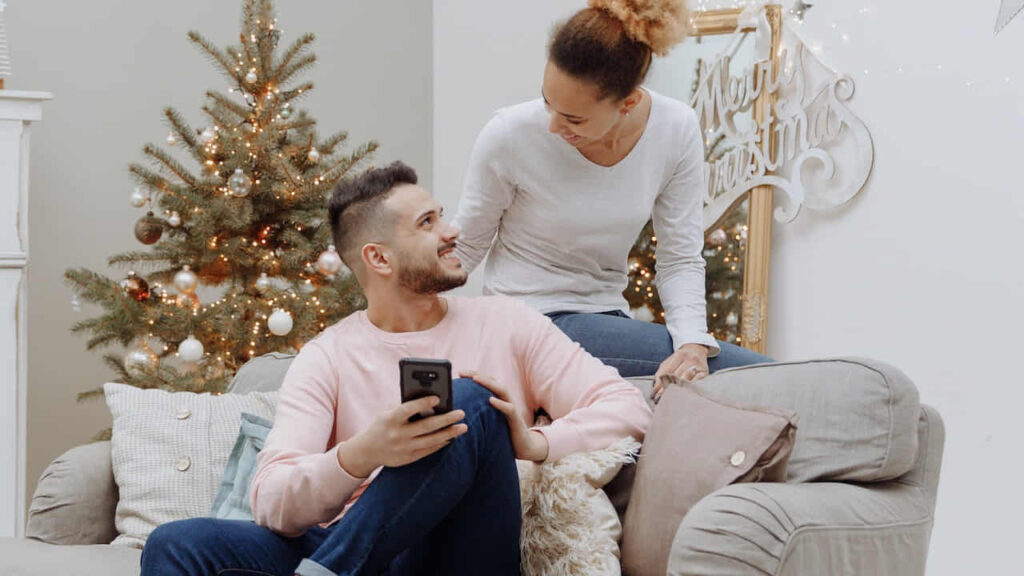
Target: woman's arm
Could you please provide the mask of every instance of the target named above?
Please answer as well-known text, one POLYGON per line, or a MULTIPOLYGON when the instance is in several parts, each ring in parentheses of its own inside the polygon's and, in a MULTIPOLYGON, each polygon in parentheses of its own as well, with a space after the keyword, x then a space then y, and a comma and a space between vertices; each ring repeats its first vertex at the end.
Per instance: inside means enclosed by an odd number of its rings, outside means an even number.
POLYGON ((704 245, 703 228, 703 200, 705 188, 703 148, 699 124, 691 109, 692 117, 686 122, 685 149, 673 173, 657 196, 653 210, 653 224, 658 241, 656 251, 656 282, 664 309, 667 326, 676 351, 687 344, 700 344, 708 347, 709 356, 716 356, 719 350, 717 342, 707 333, 705 287, 705 262, 701 254, 704 245))
POLYGON ((507 141, 507 129, 501 115, 495 115, 485 126, 478 137, 471 155, 462 195, 459 202, 458 213, 452 223, 461 230, 455 252, 466 272, 472 272, 485 257, 497 232, 501 218, 512 202, 514 186, 505 169, 509 160, 504 148, 507 141))

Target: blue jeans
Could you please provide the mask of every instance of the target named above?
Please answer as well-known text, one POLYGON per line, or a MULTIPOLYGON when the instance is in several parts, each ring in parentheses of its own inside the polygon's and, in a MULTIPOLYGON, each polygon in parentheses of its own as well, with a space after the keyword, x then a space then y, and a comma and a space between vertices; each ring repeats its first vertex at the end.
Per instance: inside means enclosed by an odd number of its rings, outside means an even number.
POLYGON ((472 575, 476 574, 519 575, 521 507, 515 458, 505 417, 488 403, 491 393, 468 378, 453 381, 454 404, 465 411, 468 431, 443 449, 406 466, 383 469, 351 509, 330 528, 313 526, 302 535, 290 539, 252 522, 199 518, 168 523, 157 528, 149 537, 142 554, 142 576, 268 576, 300 576, 406 574, 472 575))
MULTIPOLYGON (((644 376, 655 375, 660 364, 674 352, 673 344, 666 326, 632 319, 622 312, 617 310, 603 313, 554 312, 547 315, 557 327, 591 354, 607 365, 615 367, 622 377, 644 376)), ((707 359, 710 373, 726 368, 769 362, 773 359, 738 346, 719 341, 721 351, 716 357, 707 359)))

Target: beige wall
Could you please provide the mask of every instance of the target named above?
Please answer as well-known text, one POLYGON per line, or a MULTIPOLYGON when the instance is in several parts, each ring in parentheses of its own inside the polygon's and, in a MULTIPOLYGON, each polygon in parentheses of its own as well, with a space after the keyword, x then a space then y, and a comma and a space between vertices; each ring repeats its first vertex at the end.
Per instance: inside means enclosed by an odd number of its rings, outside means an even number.
MULTIPOLYGON (((206 89, 226 89, 227 84, 185 38, 187 30, 196 29, 222 47, 237 40, 240 1, 180 0, 173 2, 126 0, 10 0, 6 20, 15 75, 8 80, 7 88, 52 91, 56 98, 44 107, 44 121, 33 130, 30 212, 28 453, 27 488, 30 495, 49 460, 110 424, 103 400, 76 404, 76 394, 101 384, 110 376, 99 354, 86 352, 83 339, 68 332, 72 322, 89 317, 89 308, 75 315, 61 274, 69 266, 84 266, 120 277, 124 271, 106 269, 105 260, 112 253, 141 247, 133 237, 133 224, 141 214, 127 202, 134 185, 127 172, 128 163, 141 159, 140 147, 147 142, 162 143, 168 131, 161 122, 163 106, 173 105, 198 125, 203 119, 199 111, 206 89)), ((417 168, 428 187, 432 182, 432 49, 431 2, 424 0, 278 1, 278 16, 286 43, 308 30, 318 36, 313 48, 320 61, 307 76, 317 87, 303 104, 319 122, 323 134, 347 128, 354 143, 376 138, 381 144, 376 163, 401 158, 417 168)))

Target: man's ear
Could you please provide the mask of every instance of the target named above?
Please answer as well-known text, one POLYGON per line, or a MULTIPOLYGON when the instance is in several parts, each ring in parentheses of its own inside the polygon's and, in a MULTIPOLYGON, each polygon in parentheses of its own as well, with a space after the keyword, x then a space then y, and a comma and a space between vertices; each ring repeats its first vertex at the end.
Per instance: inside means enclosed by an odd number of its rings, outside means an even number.
POLYGON ((361 259, 366 270, 384 276, 390 276, 393 272, 390 252, 382 245, 371 243, 364 245, 361 251, 361 259))

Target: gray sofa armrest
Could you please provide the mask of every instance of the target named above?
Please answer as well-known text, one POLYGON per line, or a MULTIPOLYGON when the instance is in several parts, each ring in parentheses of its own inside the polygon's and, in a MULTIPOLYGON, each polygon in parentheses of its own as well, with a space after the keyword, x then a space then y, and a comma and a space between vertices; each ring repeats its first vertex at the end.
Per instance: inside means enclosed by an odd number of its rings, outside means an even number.
POLYGON ((75 447, 55 459, 47 468, 41 477, 31 502, 26 529, 26 537, 47 543, 68 545, 109 544, 117 535, 114 519, 118 496, 112 470, 110 442, 105 441, 75 447))
POLYGON ((820 483, 790 484, 739 484, 726 487, 701 500, 686 516, 676 533, 670 557, 668 573, 707 576, 834 574, 899 574, 903 576, 923 575, 932 523, 931 501, 922 488, 897 481, 874 484, 820 483))

